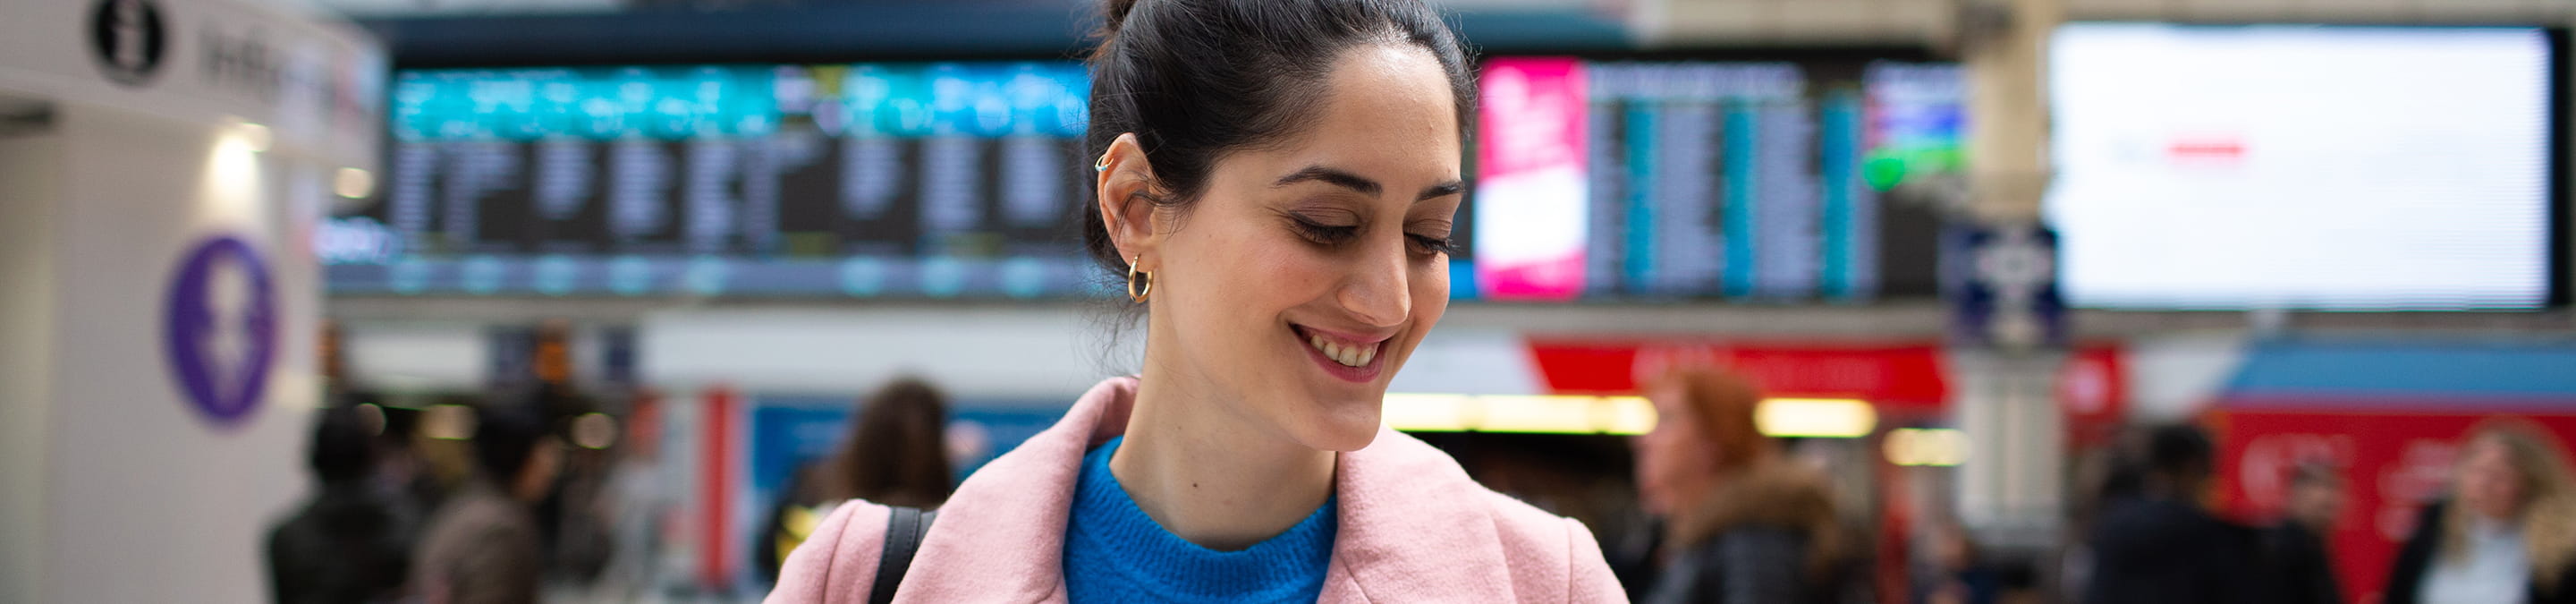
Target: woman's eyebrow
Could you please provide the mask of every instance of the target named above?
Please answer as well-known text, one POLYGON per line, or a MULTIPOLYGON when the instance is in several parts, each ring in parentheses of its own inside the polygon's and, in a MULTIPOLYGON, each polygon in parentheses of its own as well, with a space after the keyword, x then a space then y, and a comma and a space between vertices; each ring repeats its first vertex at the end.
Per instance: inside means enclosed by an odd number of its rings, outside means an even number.
MULTIPOLYGON (((1304 182, 1322 182, 1338 186, 1372 197, 1380 195, 1385 189, 1378 182, 1348 171, 1320 165, 1313 165, 1288 174, 1274 181, 1273 187, 1282 187, 1304 182)), ((1415 202, 1464 193, 1464 181, 1452 180, 1427 187, 1420 192, 1415 202)))
POLYGON ((1384 188, 1377 182, 1350 172, 1320 165, 1313 165, 1288 174, 1274 182, 1274 187, 1282 187, 1302 182, 1317 181, 1335 185, 1373 197, 1379 195, 1384 188))
POLYGON ((1459 180, 1452 180, 1430 186, 1425 188, 1415 200, 1417 202, 1464 193, 1464 182, 1459 180))

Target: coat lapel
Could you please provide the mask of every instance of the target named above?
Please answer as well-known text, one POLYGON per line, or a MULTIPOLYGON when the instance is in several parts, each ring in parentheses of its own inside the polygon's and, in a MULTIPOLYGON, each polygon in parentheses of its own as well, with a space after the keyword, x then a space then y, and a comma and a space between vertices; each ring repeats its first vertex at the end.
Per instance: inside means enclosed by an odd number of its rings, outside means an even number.
POLYGON ((1370 447, 1340 456, 1336 474, 1341 521, 1322 602, 1513 601, 1511 572, 1484 493, 1449 456, 1408 435, 1383 427, 1370 447))
POLYGON ((1098 384, 1077 401, 1062 420, 983 467, 958 487, 921 546, 898 600, 904 602, 1065 602, 1061 559, 1063 539, 1082 456, 1091 447, 1124 431, 1136 383, 1132 378, 1114 378, 1098 384))

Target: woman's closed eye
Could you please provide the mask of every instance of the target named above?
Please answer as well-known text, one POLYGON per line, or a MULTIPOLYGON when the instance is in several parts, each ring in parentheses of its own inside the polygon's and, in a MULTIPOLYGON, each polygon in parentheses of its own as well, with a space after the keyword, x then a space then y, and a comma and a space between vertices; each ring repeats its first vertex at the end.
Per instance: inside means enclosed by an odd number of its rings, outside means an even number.
POLYGON ((1360 228, 1357 224, 1343 225, 1329 225, 1301 217, 1292 217, 1289 222, 1298 235, 1316 244, 1328 247, 1336 247, 1356 238, 1360 228))
MULTIPOLYGON (((1299 236, 1324 247, 1338 247, 1357 239, 1361 230, 1361 225, 1331 225, 1304 218, 1291 218, 1290 223, 1299 236)), ((1454 240, 1447 236, 1422 233, 1407 233, 1405 237, 1409 246, 1414 253, 1424 256, 1434 256, 1444 254, 1455 254, 1458 250, 1454 240)))
POLYGON ((1423 234, 1408 234, 1407 238, 1413 244, 1415 252, 1424 256, 1449 255, 1455 255, 1459 250, 1454 240, 1447 236, 1438 236, 1423 234))

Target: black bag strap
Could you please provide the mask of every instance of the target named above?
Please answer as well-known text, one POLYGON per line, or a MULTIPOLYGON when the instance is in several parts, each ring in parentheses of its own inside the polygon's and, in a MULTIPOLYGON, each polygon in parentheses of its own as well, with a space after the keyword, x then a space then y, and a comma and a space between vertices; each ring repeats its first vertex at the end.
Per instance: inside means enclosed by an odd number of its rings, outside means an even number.
POLYGON ((890 604, 938 512, 894 505, 890 510, 883 547, 869 599, 870 604, 890 604))

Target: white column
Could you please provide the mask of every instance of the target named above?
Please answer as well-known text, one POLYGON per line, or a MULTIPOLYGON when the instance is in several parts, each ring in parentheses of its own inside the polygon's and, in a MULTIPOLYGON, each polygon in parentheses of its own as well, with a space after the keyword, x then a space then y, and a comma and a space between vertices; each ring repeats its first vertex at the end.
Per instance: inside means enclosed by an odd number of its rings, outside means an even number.
POLYGON ((2064 477, 2066 469, 2062 420, 2055 396, 2055 375, 2064 362, 2063 353, 2002 353, 1955 350, 1949 359, 1954 396, 1954 423, 1970 440, 1969 456, 1959 468, 1956 498, 1960 519, 1982 542, 1995 547, 2033 548, 2053 545, 2064 520, 2064 477))
POLYGON ((39 588, 47 570, 43 563, 47 530, 44 488, 47 474, 54 343, 52 321, 55 311, 53 289, 41 285, 55 283, 56 241, 51 229, 61 162, 60 137, 46 130, 0 135, 0 284, 16 284, 0 288, 0 602, 50 602, 39 588))
POLYGON ((37 106, 51 111, 41 127, 0 131, 0 372, 0 602, 253 602, 269 600, 264 532, 310 492, 304 445, 320 393, 315 360, 321 289, 312 240, 338 170, 372 168, 381 124, 382 55, 362 33, 273 5, 232 0, 91 0, 11 3, 0 21, 0 99, 12 115, 37 106))
MULTIPOLYGON (((1990 546, 2039 548, 2054 545, 2063 517, 2064 448, 2061 412, 2054 398, 2054 378, 2064 359, 2061 351, 1954 351, 1951 366, 1957 398, 1952 402, 1957 423, 1972 441, 1970 455, 1960 470, 1957 508, 1965 525, 1990 546)), ((2027 224, 2039 219, 2041 198, 2048 180, 2048 107, 2044 78, 2048 38, 2064 17, 2063 0, 1988 0, 1972 3, 2003 11, 2002 28, 1980 30, 1977 19, 1962 21, 1962 56, 1969 83, 1968 181, 1973 219, 1989 225, 2027 224)))

